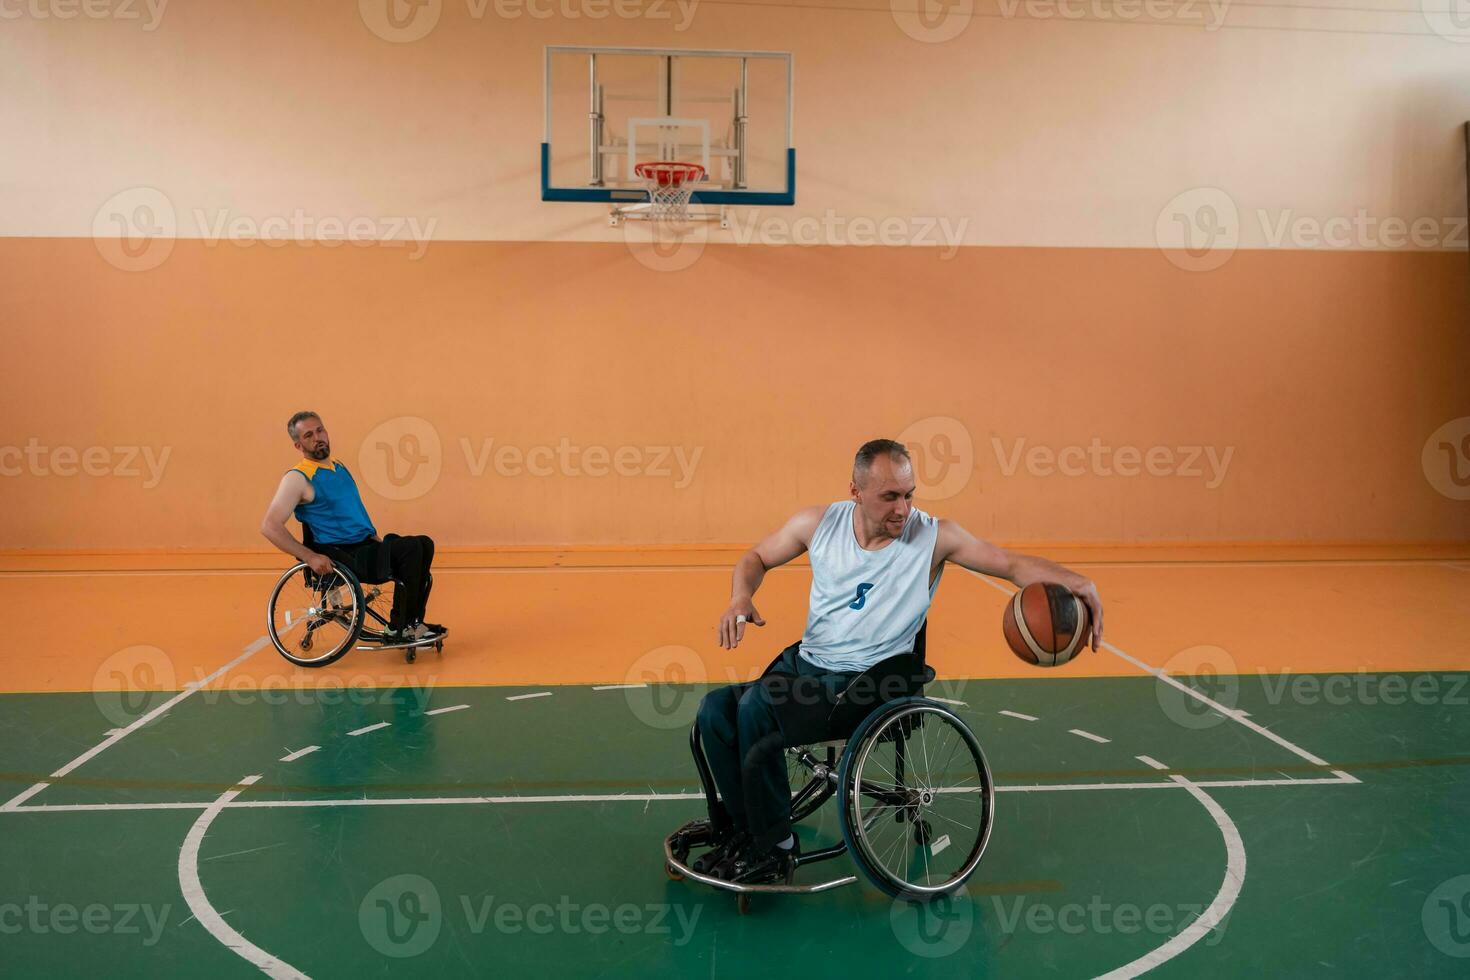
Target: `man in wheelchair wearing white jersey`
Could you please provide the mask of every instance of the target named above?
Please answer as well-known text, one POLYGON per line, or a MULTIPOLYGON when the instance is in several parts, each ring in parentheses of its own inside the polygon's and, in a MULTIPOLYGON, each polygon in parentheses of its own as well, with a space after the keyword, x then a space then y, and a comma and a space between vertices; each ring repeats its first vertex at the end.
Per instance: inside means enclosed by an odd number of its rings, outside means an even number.
MULTIPOLYGON (((1020 588, 1035 582, 1056 582, 1078 595, 1089 607, 1093 650, 1102 640, 1103 611, 1095 584, 1085 577, 1040 557, 1013 553, 977 538, 953 521, 936 518, 912 506, 915 482, 908 452, 900 442, 880 438, 862 445, 854 460, 849 500, 801 509, 780 528, 743 555, 735 568, 731 599, 718 624, 720 646, 733 650, 743 639, 747 625, 766 625, 752 601, 767 572, 809 551, 812 571, 808 618, 801 640, 786 649, 765 675, 790 674, 808 695, 832 705, 854 678, 888 658, 914 650, 945 562, 1010 581, 1020 588)), ((694 869, 720 879, 749 884, 790 881, 798 855, 790 821, 791 793, 784 756, 789 740, 783 736, 781 716, 796 705, 780 703, 782 686, 752 682, 713 690, 702 700, 696 722, 703 751, 719 797, 719 812, 711 812, 711 824, 722 841, 699 859, 694 869)))

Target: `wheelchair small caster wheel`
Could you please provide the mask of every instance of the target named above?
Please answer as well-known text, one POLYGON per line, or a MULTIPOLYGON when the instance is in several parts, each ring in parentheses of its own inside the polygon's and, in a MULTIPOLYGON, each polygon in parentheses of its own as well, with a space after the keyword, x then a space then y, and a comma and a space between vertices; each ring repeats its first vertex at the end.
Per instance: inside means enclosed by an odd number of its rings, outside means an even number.
POLYGON ((306 635, 299 641, 299 649, 304 652, 310 651, 313 641, 310 635, 306 635))
POLYGON ((434 647, 437 653, 442 653, 444 648, 443 641, 441 640, 435 642, 434 647))
POLYGON ((927 845, 933 840, 932 825, 926 820, 920 819, 913 824, 913 837, 916 845, 922 846, 927 845))
POLYGON ((406 650, 406 661, 413 664, 416 660, 417 654, 417 649, 412 647, 411 647, 406 650))
POLYGON ((680 881, 684 880, 684 875, 676 870, 671 863, 665 862, 665 868, 666 874, 669 879, 675 881, 680 881))
POLYGON ((743 915, 749 914, 750 904, 750 898, 748 894, 744 893, 738 893, 736 900, 738 914, 743 915))

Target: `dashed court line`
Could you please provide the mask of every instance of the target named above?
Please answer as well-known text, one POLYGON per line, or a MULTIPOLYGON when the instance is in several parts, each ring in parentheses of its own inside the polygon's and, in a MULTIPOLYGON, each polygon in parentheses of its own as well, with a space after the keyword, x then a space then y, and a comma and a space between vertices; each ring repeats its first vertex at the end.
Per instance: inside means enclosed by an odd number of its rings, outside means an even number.
POLYGON ((1106 744, 1110 743, 1110 739, 1084 730, 1074 728, 1069 730, 1069 733, 1094 742, 1100 744, 1106 744))
POLYGON ((279 760, 281 762, 291 762, 296 760, 320 749, 320 745, 313 745, 290 753, 279 760))
POLYGON ((357 736, 385 728, 390 727, 391 723, 385 721, 346 732, 347 736, 357 736))
MULTIPOLYGON (((1169 676, 1165 670, 1148 664, 1130 655, 1113 644, 1105 640, 1100 643, 1100 647, 1211 708, 1282 747, 1288 751, 1314 765, 1326 767, 1330 764, 1323 759, 1255 722, 1245 715, 1202 694, 1193 688, 1169 676)), ((1014 595, 1017 590, 1006 587, 986 576, 966 569, 983 583, 1007 596, 1014 595)))
POLYGON ((998 713, 1009 717, 1030 722, 1038 721, 1037 717, 1005 709, 1001 709, 998 713))
POLYGON ((1156 770, 1168 770, 1168 766, 1146 755, 1140 755, 1135 758, 1156 770))
POLYGON ((506 697, 505 700, 510 701, 517 701, 552 696, 553 692, 547 691, 538 692, 506 697))
POLYGON ((435 709, 424 712, 426 716, 436 715, 467 709, 471 706, 467 704, 459 704, 435 709))
POLYGON ((617 684, 593 686, 591 690, 596 691, 631 689, 647 688, 649 685, 645 683, 637 683, 635 684, 617 684))

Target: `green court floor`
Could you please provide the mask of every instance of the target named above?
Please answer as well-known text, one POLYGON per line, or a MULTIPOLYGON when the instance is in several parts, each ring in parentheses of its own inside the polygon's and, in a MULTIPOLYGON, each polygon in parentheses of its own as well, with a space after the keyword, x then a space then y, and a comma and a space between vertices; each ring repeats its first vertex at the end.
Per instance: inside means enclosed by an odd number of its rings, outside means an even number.
MULTIPOLYGON (((1470 961, 1470 876, 1470 795, 1465 674, 1435 674, 1435 697, 1327 699, 1281 690, 1278 678, 1214 678, 1202 689, 1242 713, 1228 718, 1152 678, 950 681, 933 685, 978 734, 1001 787, 991 847, 962 895, 926 909, 891 901, 865 881, 816 896, 759 896, 743 917, 731 896, 664 876, 660 848, 664 834, 701 811, 685 733, 703 688, 501 688, 196 692, 0 817, 0 943, 6 975, 257 975, 260 969, 224 943, 190 908, 189 882, 197 879, 206 908, 273 962, 307 975, 668 976, 1095 976, 1143 960, 1160 976, 1466 976, 1470 961), (1227 918, 1184 949, 1167 948, 1222 893, 1233 895, 1227 918), (1327 763, 1312 763, 1247 722, 1327 763)), ((0 720, 0 766, 7 800, 167 700, 168 695, 5 695, 0 720)), ((840 838, 834 803, 801 828, 806 847, 840 838)), ((802 870, 803 877, 852 870, 846 859, 802 870)))

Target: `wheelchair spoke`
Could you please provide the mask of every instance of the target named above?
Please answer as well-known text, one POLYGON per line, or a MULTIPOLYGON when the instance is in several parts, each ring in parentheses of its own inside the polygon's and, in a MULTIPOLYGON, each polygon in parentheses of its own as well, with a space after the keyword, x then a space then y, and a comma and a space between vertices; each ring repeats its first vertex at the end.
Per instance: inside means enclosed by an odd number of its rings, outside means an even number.
POLYGON ((925 766, 925 770, 919 784, 926 789, 932 786, 932 766, 930 762, 927 741, 927 733, 923 727, 919 727, 919 739, 925 766))
POLYGON ((309 666, 329 662, 339 656, 353 640, 361 616, 355 583, 337 570, 319 577, 303 565, 285 573, 272 595, 269 610, 269 632, 279 651, 298 664, 309 666))
POLYGON ((880 727, 865 734, 853 769, 844 778, 849 809, 843 810, 856 858, 867 873, 894 895, 934 895, 967 878, 979 861, 988 838, 993 806, 989 772, 976 741, 962 721, 937 706, 920 705, 894 712, 880 727), (895 756, 888 760, 885 746, 891 742, 895 756), (903 765, 904 780, 896 779, 897 765, 903 765))
MULTIPOLYGON (((876 757, 870 756, 870 761, 884 774, 888 776, 891 781, 890 784, 893 789, 897 790, 900 786, 900 782, 894 772, 888 769, 879 762, 876 757)), ((866 782, 875 783, 873 780, 865 780, 866 782)))
POLYGON ((975 828, 968 825, 935 809, 930 809, 927 813, 932 815, 970 831, 974 832, 975 828))

